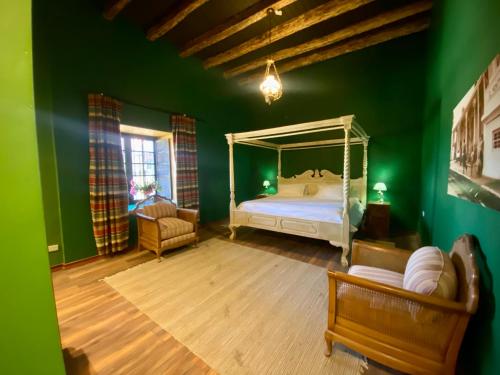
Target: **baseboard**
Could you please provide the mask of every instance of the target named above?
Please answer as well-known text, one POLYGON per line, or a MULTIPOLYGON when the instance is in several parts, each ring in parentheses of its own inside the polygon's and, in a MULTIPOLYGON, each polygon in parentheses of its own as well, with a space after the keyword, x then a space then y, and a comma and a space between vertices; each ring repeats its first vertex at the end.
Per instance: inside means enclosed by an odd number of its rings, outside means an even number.
MULTIPOLYGON (((52 272, 56 272, 62 270, 70 269, 76 267, 82 266, 86 264, 94 262, 102 258, 106 257, 106 255, 97 255, 78 260, 72 262, 59 264, 57 265, 51 266, 51 270, 52 272)), ((121 252, 116 254, 124 253, 128 253, 128 252, 136 250, 138 248, 135 246, 128 248, 121 252)))
POLYGON ((63 263, 58 265, 51 266, 51 271, 53 272, 57 272, 57 271, 69 269, 91 263, 96 261, 104 257, 104 255, 96 255, 91 257, 82 259, 67 263, 63 263))

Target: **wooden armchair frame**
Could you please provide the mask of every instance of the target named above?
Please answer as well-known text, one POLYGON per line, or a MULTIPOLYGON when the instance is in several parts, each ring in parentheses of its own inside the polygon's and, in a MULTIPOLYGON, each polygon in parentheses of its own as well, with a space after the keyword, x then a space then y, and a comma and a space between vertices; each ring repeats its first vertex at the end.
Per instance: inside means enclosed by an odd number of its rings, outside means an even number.
MULTIPOLYGON (((193 231, 196 237, 173 242, 166 246, 162 246, 161 231, 159 220, 155 218, 145 215, 142 210, 138 208, 139 204, 136 207, 135 213, 137 218, 138 238, 138 250, 140 251, 144 249, 150 250, 156 253, 158 261, 161 260, 160 256, 164 251, 193 243, 196 246, 199 240, 198 233, 198 222, 199 212, 198 210, 182 208, 177 208, 177 218, 189 222, 193 224, 193 231)), ((153 201, 166 200, 174 204, 171 200, 163 197, 159 200, 156 195, 153 201)))
MULTIPOLYGON (((473 251, 474 247, 472 237, 465 235, 455 241, 450 255, 457 272, 458 282, 458 296, 456 301, 415 293, 410 291, 340 272, 329 271, 329 296, 328 325, 325 335, 327 357, 331 354, 333 342, 337 341, 379 362, 401 371, 409 373, 425 373, 454 374, 459 350, 470 316, 476 312, 478 301, 478 270, 473 251)), ((353 241, 352 264, 371 266, 403 273, 411 251, 385 247, 362 241, 353 241)))

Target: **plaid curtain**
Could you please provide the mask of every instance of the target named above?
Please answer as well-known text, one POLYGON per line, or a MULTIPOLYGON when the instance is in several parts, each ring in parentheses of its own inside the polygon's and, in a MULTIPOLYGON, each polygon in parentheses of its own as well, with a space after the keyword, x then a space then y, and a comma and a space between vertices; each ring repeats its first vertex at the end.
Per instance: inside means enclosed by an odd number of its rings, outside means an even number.
POLYGON ((198 174, 197 151, 195 120, 186 116, 178 115, 171 115, 171 121, 174 139, 176 167, 177 199, 177 203, 179 207, 199 209, 198 174))
POLYGON ((90 202, 93 225, 93 230, 97 248, 99 254, 109 254, 123 250, 128 246, 129 230, 128 203, 128 190, 121 147, 120 122, 121 103, 111 98, 97 94, 89 94, 88 98, 89 114, 89 143, 90 159, 89 174, 90 202))

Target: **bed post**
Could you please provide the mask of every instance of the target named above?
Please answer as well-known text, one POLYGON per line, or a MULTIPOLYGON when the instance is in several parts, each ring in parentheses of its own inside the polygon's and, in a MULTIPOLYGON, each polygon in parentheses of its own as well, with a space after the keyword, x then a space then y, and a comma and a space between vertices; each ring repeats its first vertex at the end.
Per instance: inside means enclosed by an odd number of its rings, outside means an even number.
POLYGON ((234 168, 233 147, 234 141, 233 134, 226 134, 226 136, 229 148, 229 161, 230 195, 230 206, 229 204, 230 217, 229 228, 231 232, 230 239, 233 240, 235 239, 236 231, 234 224, 234 210, 236 209, 235 198, 234 175, 234 168))
POLYGON ((351 119, 349 122, 344 124, 345 139, 344 142, 344 159, 343 182, 343 214, 342 237, 342 253, 341 262, 342 266, 347 267, 348 263, 347 257, 350 250, 350 227, 349 214, 350 178, 350 143, 351 119))
POLYGON ((282 151, 280 146, 279 145, 277 149, 278 151, 278 164, 277 175, 279 179, 281 176, 281 151, 282 151))
POLYGON ((366 208, 367 206, 367 177, 368 159, 367 150, 368 144, 368 140, 363 140, 363 184, 362 189, 363 187, 362 198, 362 203, 366 208))

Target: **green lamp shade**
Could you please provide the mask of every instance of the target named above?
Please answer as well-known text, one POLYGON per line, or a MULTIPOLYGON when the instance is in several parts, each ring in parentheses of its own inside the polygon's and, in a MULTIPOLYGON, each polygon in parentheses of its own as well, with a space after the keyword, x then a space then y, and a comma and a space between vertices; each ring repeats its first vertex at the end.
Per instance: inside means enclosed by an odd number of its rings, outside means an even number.
POLYGON ((269 180, 264 180, 263 183, 263 187, 267 189, 267 188, 271 187, 269 186, 271 185, 269 180))
POLYGON ((373 190, 380 191, 387 191, 387 187, 386 187, 385 183, 381 182, 378 182, 374 185, 373 190))

